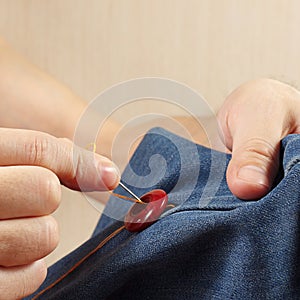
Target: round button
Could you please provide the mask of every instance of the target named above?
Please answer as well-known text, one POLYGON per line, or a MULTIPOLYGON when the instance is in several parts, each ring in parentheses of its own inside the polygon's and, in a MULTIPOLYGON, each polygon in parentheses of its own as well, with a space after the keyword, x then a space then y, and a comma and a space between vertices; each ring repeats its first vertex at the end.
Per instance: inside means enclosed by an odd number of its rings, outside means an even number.
POLYGON ((125 227, 128 231, 133 232, 137 232, 141 231, 149 226, 153 223, 158 219, 165 209, 168 201, 168 197, 165 191, 160 189, 156 189, 149 192, 139 198, 145 203, 137 203, 132 206, 125 217, 124 222, 125 227))

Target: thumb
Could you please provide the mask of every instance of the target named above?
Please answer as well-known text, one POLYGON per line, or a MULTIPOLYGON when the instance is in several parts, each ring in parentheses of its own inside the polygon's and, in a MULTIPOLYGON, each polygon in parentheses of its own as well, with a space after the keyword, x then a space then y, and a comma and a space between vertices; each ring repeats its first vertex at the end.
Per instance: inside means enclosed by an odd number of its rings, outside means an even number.
POLYGON ((288 134, 299 132, 299 116, 300 109, 299 92, 287 85, 277 81, 269 79, 261 79, 259 80, 251 81, 239 87, 228 96, 218 115, 224 142, 227 148, 232 151, 232 158, 228 166, 227 173, 227 182, 230 189, 237 197, 244 199, 256 199, 265 195, 270 189, 278 170, 280 143, 281 139, 288 134))
POLYGON ((224 142, 227 148, 232 151, 232 158, 227 169, 227 182, 230 189, 237 197, 248 200, 261 198, 269 191, 271 187, 278 170, 279 162, 279 158, 280 142, 282 138, 292 131, 294 118, 291 118, 291 112, 295 106, 292 99, 296 98, 295 93, 289 86, 273 80, 265 79, 260 79, 243 84, 229 95, 225 101, 218 115, 224 142))
POLYGON ((232 158, 228 166, 227 173, 227 182, 230 189, 237 197, 247 200, 260 198, 266 194, 270 189, 278 170, 279 162, 279 151, 280 145, 279 140, 273 140, 269 137, 259 136, 244 136, 243 138, 235 137, 232 155, 232 158))

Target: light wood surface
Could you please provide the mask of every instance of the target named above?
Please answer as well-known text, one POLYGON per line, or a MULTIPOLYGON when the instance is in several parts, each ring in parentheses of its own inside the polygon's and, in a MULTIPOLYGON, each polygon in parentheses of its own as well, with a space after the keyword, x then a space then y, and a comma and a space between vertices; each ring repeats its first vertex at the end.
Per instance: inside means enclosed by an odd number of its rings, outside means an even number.
MULTIPOLYGON (((89 101, 100 92, 114 84, 137 77, 154 76, 170 78, 189 85, 203 95, 215 110, 219 108, 225 96, 234 88, 243 82, 258 77, 273 77, 300 86, 300 16, 300 1, 278 0, 121 0, 0 0, 0 34, 29 59, 67 84, 77 93, 89 101)), ((47 261, 53 261, 79 244, 89 236, 99 214, 81 196, 65 191, 62 207, 57 214, 63 231, 61 246, 47 261)))

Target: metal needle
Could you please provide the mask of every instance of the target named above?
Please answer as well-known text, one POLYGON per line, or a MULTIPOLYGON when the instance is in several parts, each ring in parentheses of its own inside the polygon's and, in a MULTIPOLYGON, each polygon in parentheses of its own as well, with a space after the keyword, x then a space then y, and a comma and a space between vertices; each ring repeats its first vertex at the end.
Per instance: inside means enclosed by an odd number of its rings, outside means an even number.
POLYGON ((137 196, 128 188, 120 181, 119 185, 130 194, 140 203, 145 203, 137 196))

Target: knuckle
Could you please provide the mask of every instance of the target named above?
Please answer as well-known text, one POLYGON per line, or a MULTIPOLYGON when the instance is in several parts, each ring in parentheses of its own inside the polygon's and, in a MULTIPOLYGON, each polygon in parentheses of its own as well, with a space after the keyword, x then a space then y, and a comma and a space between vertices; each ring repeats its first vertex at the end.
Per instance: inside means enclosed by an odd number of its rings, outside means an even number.
POLYGON ((252 142, 251 145, 247 145, 245 150, 248 152, 258 156, 264 159, 268 160, 273 157, 275 150, 274 148, 267 143, 266 142, 258 141, 256 140, 254 144, 252 140, 252 142))
POLYGON ((52 252, 57 246, 59 241, 59 234, 58 225, 55 219, 51 216, 45 216, 41 218, 40 218, 39 222, 41 222, 41 231, 42 233, 40 237, 38 245, 38 249, 39 257, 43 257, 48 254, 52 252))
POLYGON ((25 221, 15 220, 8 221, 8 224, 3 226, 1 229, 0 242, 0 265, 7 267, 30 263, 47 255, 55 249, 59 240, 59 234, 57 222, 55 220, 52 216, 42 216, 44 217, 33 218, 25 221))
POLYGON ((64 168, 65 171, 68 175, 69 180, 72 181, 76 182, 77 177, 80 176, 84 176, 83 171, 81 167, 84 165, 83 160, 83 154, 81 150, 78 146, 74 145, 73 142, 66 138, 62 138, 58 139, 61 140, 65 147, 64 148, 67 152, 64 168))
POLYGON ((26 142, 24 146, 25 154, 27 157, 28 162, 33 165, 42 165, 42 164, 47 158, 47 154, 51 152, 52 148, 48 135, 39 133, 38 133, 33 137, 32 137, 26 142))
POLYGON ((253 162, 257 162, 257 164, 276 163, 277 161, 277 156, 279 149, 279 144, 274 146, 269 142, 265 139, 261 138, 254 138, 247 140, 242 146, 235 151, 233 152, 238 152, 240 157, 246 157, 252 161, 253 162))
POLYGON ((49 214, 53 212, 58 208, 61 198, 61 187, 60 182, 56 175, 52 172, 46 169, 44 169, 44 173, 40 181, 40 185, 39 187, 42 198, 43 205, 42 209, 44 214, 49 214))
POLYGON ((1 261, 1 265, 8 267, 9 266, 15 265, 15 257, 16 257, 18 253, 16 253, 17 246, 14 242, 16 239, 13 232, 11 234, 9 230, 5 230, 1 232, 0 241, 0 250, 1 256, 0 254, 1 261))
POLYGON ((63 152, 64 150, 64 156, 67 158, 65 159, 70 159, 72 156, 73 151, 74 153, 74 145, 72 141, 70 139, 66 138, 59 138, 57 139, 58 143, 62 146, 61 148, 63 152))
POLYGON ((75 165, 76 157, 76 149, 77 149, 74 145, 72 141, 66 138, 58 138, 58 141, 61 146, 62 144, 61 151, 64 151, 63 156, 64 154, 64 161, 62 161, 60 168, 63 175, 68 175, 68 178, 72 179, 75 175, 76 171, 75 165))
POLYGON ((21 287, 22 285, 21 296, 23 297, 27 296, 31 294, 36 291, 43 282, 45 280, 47 273, 47 267, 44 261, 42 260, 38 260, 40 261, 36 261, 30 265, 27 271, 27 274, 21 278, 22 282, 21 287))

